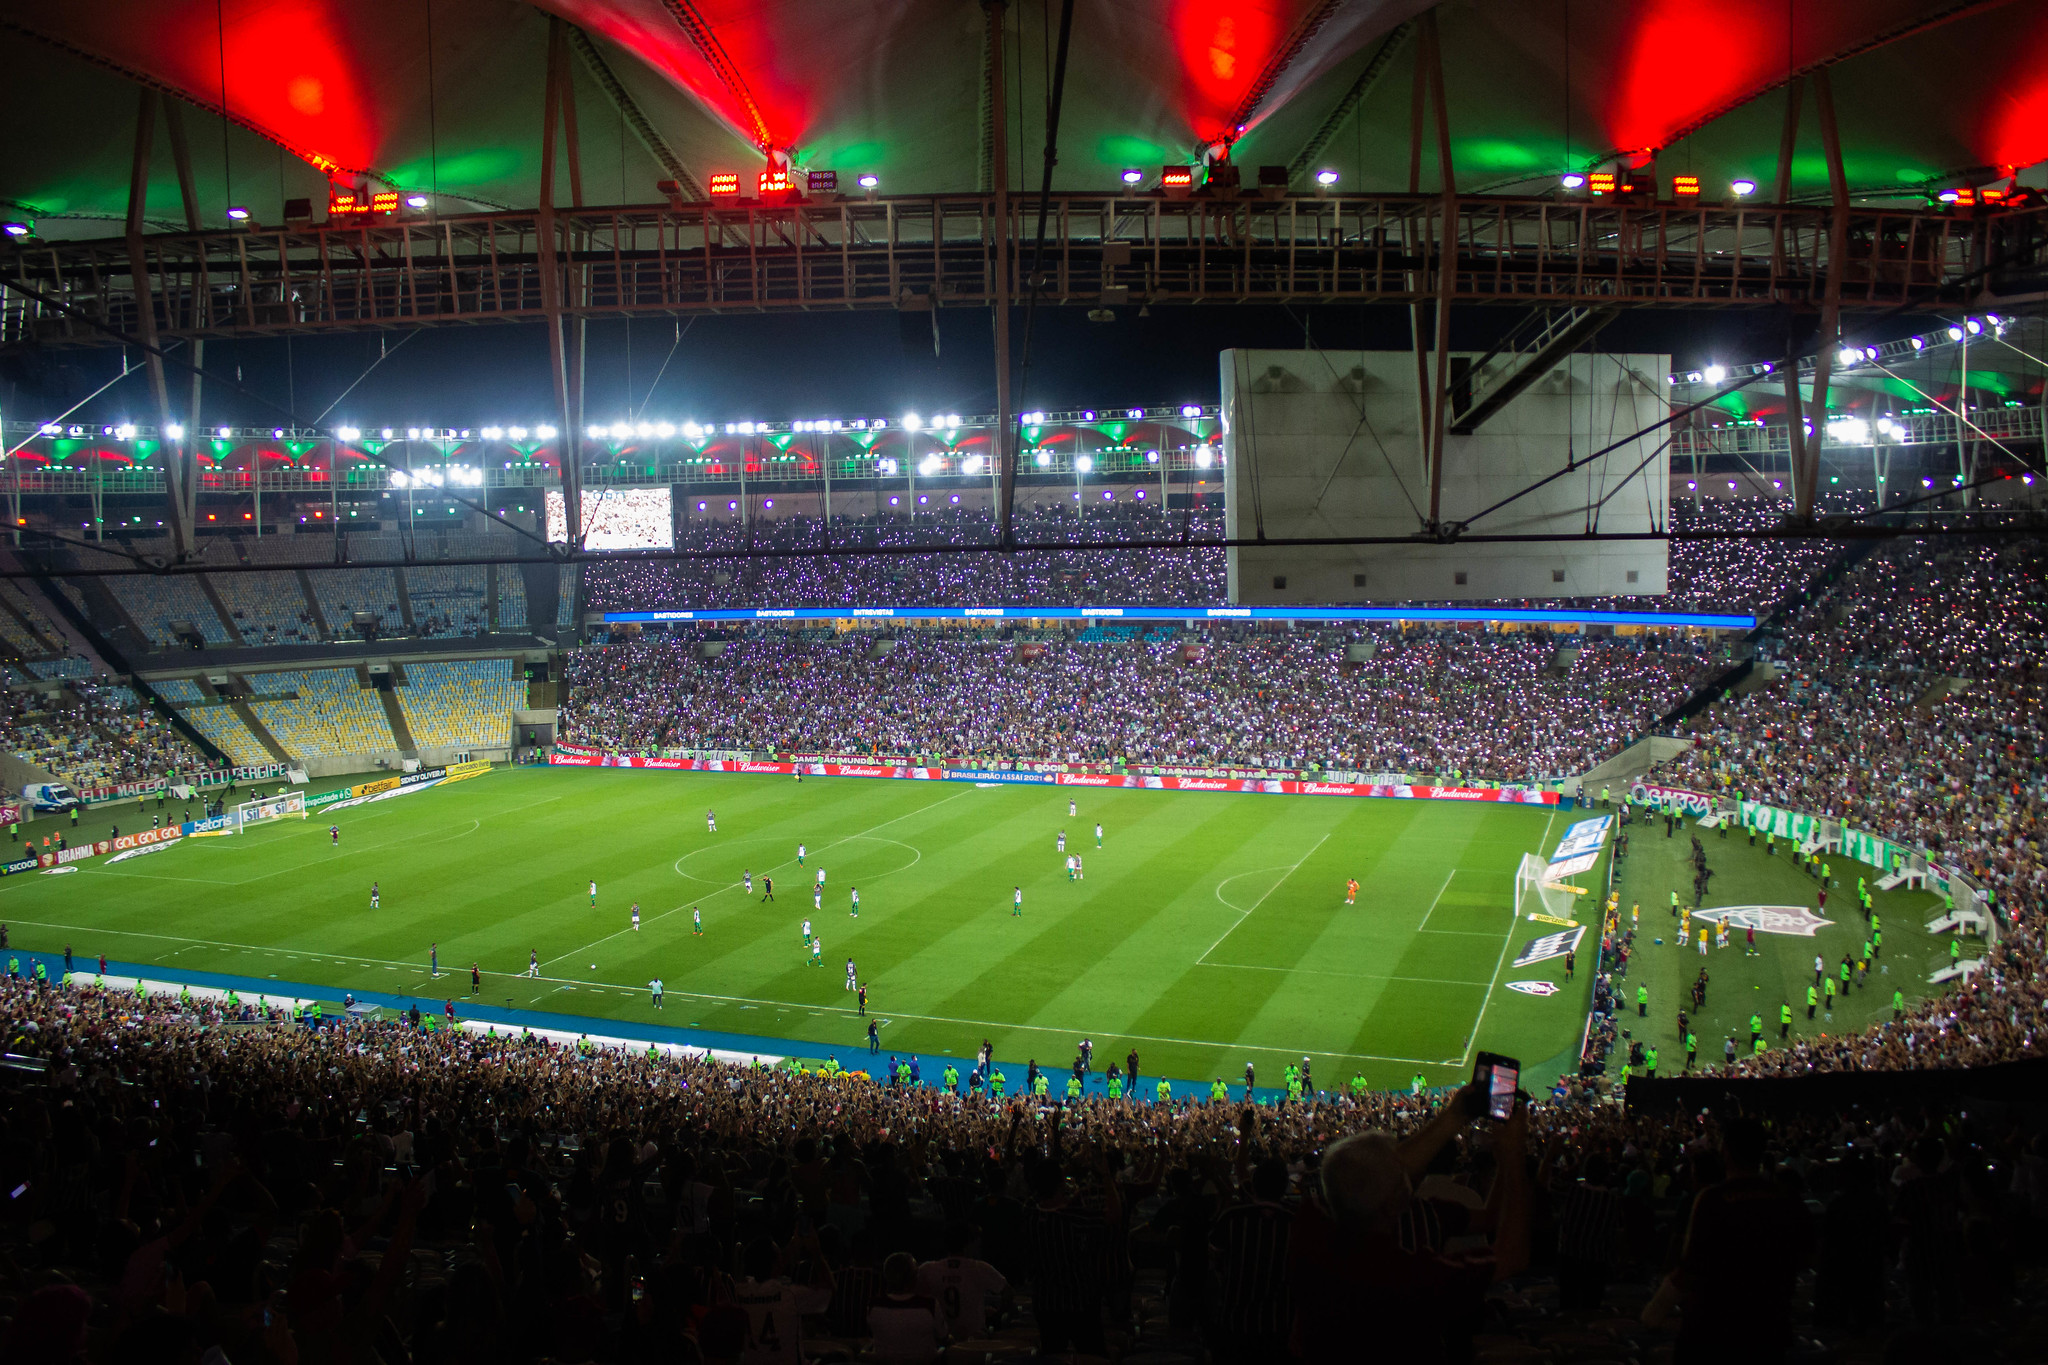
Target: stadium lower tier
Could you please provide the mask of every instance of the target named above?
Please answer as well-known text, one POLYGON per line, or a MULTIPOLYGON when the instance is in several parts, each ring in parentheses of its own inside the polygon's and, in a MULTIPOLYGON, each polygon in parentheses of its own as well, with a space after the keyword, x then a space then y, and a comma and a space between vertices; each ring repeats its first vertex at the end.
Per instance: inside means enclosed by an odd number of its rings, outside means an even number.
POLYGON ((338 1358, 366 1331, 411 1359, 746 1360, 770 1332, 802 1359, 859 1347, 878 1357, 1061 1349, 1182 1361, 1351 1358, 1402 1333, 1401 1359, 1450 1359, 1448 1342, 1551 1362, 1781 1357, 1795 1333, 1854 1359, 1919 1349, 1917 1305, 1971 1304, 1971 1340, 2022 1348, 2044 1285, 2017 1247, 2039 1234, 2046 1162, 2021 1118, 2038 1101, 2047 976, 2030 916, 1989 946, 1928 933, 1934 894, 1881 885, 1845 912, 1853 868, 1809 872, 1779 848, 1683 820, 1629 820, 1611 911, 1603 861, 1582 872, 1586 923, 1516 915, 1516 869, 1601 836, 1600 817, 1522 805, 530 767, 436 788, 372 783, 314 813, 224 837, 152 841, 5 880, 1 1151, 18 1213, 0 1224, 8 1360, 338 1358), (1536 1100, 1495 1124, 1469 1078, 1505 1056, 1536 1100), (1969 1227, 1937 1280, 1907 1250, 1921 1216, 1969 1227), (1795 1008, 1818 958, 1860 965, 1825 1017, 1795 1008), (104 957, 195 988, 104 989, 104 957), (1665 1032, 1684 1007, 1687 1031, 1752 1053, 1734 1066, 1665 1032), (1746 1269, 1733 1315, 1722 1261, 1698 1255, 1731 1236, 1746 1269), (1715 874, 1670 915, 1665 898, 1701 860, 1715 874), (772 1067, 716 1045, 783 1038, 772 1067), (1929 982, 1958 951, 1982 964, 1953 985, 1929 982), (1703 956, 1692 928, 1749 926, 1703 956), (1411 1285, 1441 1281, 1418 1320, 1411 1285))

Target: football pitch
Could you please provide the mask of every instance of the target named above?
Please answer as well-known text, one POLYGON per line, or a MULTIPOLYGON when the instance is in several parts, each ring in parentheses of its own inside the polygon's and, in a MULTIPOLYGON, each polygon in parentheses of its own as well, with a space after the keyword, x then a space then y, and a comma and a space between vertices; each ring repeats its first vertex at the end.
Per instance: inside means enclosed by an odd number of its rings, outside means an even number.
POLYGON ((886 1052, 971 1056, 986 1037, 1000 1062, 1065 1068, 1082 1036, 1094 1040, 1098 1069, 1136 1047, 1146 1075, 1241 1082, 1248 1061, 1273 1085, 1283 1064, 1309 1054, 1326 1089, 1361 1073, 1377 1087, 1460 1080, 1479 1048, 1521 1057, 1533 1082, 1576 1060, 1598 914, 1589 895, 1578 981, 1565 983, 1561 958, 1513 967, 1526 942, 1554 928, 1512 920, 1512 878, 1521 854, 1551 849, 1569 819, 1547 808, 1471 803, 740 775, 525 768, 227 837, 190 839, 148 856, 0 882, 0 911, 20 946, 152 965, 420 996, 423 1008, 468 997, 472 961, 484 972, 483 1003, 785 1039, 799 1056, 807 1043, 862 1046, 866 1026, 844 984, 846 958, 855 959, 886 1052), (1058 838, 1083 859, 1084 879, 1070 882, 1058 838), (823 946, 817 964, 801 940, 807 917, 823 946), (1549 996, 1508 989, 1509 980, 1557 986, 1549 996), (668 998, 655 1012, 646 984, 659 976, 668 998), (813 911, 814 877, 825 872, 822 910, 813 911), (428 976, 429 945, 438 945, 440 979, 428 976), (1362 883, 1357 905, 1343 903, 1350 877, 1362 883))

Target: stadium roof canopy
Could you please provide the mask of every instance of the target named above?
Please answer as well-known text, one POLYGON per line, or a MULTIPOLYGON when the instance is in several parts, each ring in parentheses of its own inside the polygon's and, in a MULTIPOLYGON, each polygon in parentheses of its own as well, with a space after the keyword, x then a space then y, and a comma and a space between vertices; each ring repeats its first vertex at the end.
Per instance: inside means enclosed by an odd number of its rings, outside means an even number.
MULTIPOLYGON (((427 192, 446 208, 534 206, 539 192, 543 99, 551 25, 568 24, 585 203, 654 203, 659 180, 758 173, 772 148, 802 168, 877 175, 883 193, 974 191, 988 184, 986 23, 978 0, 100 0, 0 0, 7 140, 0 154, 0 195, 45 236, 110 236, 126 210, 138 86, 156 87, 194 105, 183 119, 204 226, 218 226, 231 203, 273 222, 286 198, 323 198, 330 181, 427 192)), ((1852 191, 1872 199, 2005 179, 2048 158, 2048 7, 2016 0, 1459 0, 1437 7, 1459 189, 1545 191, 1561 171, 1656 160, 1661 174, 1697 174, 1711 196, 1738 176, 1773 182, 1789 72, 1828 68, 1852 191)), ((1222 139, 1240 166, 1291 165, 1297 190, 1316 169, 1336 170, 1343 190, 1406 189, 1417 0, 1077 0, 1056 188, 1108 189, 1123 171, 1192 161, 1222 139)), ((1005 8, 1011 182, 1036 187, 1057 0, 1015 0, 1005 8)), ((1824 198, 1828 179, 1810 103, 1792 167, 1794 198, 1824 198)), ((184 227, 177 175, 159 140, 147 192, 150 223, 184 227)))

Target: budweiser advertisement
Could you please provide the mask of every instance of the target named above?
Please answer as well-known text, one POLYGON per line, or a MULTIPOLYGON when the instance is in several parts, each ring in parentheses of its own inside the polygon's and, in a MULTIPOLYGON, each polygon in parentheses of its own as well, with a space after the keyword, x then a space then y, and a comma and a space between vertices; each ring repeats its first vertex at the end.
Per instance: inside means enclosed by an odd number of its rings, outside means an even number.
POLYGON ((548 755, 553 766, 595 766, 676 771, 730 772, 894 779, 971 781, 985 785, 1050 784, 1073 787, 1390 798, 1547 805, 1558 804, 1559 794, 1531 789, 1378 783, 1322 782, 1289 778, 1216 775, 1170 775, 1075 772, 1037 772, 1026 769, 955 769, 901 764, 828 761, 780 762, 725 759, 652 758, 643 756, 562 752, 559 748, 548 755))

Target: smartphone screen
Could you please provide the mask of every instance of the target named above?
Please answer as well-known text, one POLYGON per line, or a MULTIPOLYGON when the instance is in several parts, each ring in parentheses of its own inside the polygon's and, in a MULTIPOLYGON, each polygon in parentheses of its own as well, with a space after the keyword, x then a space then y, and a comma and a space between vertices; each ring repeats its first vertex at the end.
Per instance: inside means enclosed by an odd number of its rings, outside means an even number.
POLYGON ((1474 1084, 1480 1086, 1485 1097, 1486 1114, 1496 1121, 1504 1121, 1512 1115, 1519 1085, 1520 1060, 1482 1051, 1475 1061, 1474 1084))

